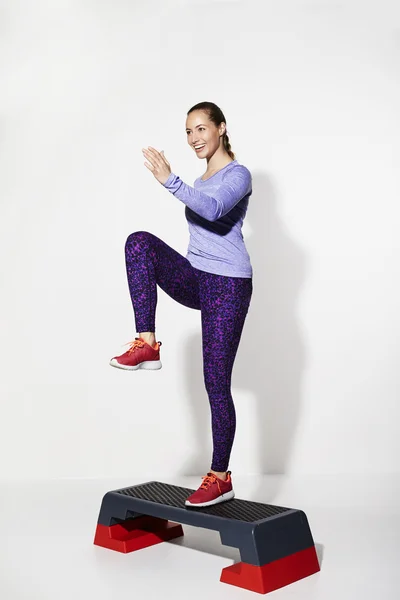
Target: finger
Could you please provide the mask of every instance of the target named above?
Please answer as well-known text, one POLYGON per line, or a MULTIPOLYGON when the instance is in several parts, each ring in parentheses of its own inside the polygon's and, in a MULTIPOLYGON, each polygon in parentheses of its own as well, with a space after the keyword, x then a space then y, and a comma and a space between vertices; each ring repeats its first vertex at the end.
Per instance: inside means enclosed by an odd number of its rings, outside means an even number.
POLYGON ((150 161, 146 163, 143 163, 147 168, 154 172, 157 168, 156 166, 151 163, 151 161, 150 161))
POLYGON ((165 158, 162 153, 164 151, 159 152, 154 148, 153 147, 149 147, 150 150, 149 150, 156 161, 158 160, 158 166, 161 166, 164 161, 165 163, 165 158))
POLYGON ((164 152, 162 149, 161 154, 163 159, 165 163, 169 166, 170 166, 169 163, 166 158, 164 154, 164 152))
POLYGON ((152 147, 148 147, 148 152, 153 156, 156 158, 160 158, 160 154, 157 150, 152 147))
POLYGON ((143 154, 144 152, 146 158, 155 166, 156 166, 160 167, 162 163, 160 154, 156 151, 152 152, 148 150, 144 149, 143 150, 143 154))
POLYGON ((149 160, 148 158, 149 162, 149 163, 143 163, 147 165, 150 163, 151 168, 153 169, 156 168, 156 165, 154 164, 153 163, 150 158, 149 160))
POLYGON ((156 158, 149 153, 144 151, 145 152, 143 152, 146 159, 151 163, 154 168, 159 167, 160 165, 156 158))

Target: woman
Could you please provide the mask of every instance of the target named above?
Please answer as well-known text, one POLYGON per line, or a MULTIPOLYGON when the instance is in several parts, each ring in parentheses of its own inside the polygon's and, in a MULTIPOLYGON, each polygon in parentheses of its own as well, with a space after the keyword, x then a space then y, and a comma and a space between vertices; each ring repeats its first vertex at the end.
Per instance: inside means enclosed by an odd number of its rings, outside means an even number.
POLYGON ((144 164, 165 188, 186 205, 185 214, 189 226, 190 239, 186 258, 156 236, 146 231, 137 231, 128 236, 125 247, 127 278, 135 316, 136 329, 139 334, 125 353, 112 359, 110 365, 124 369, 161 369, 160 342, 155 340, 155 315, 157 300, 157 285, 176 301, 187 307, 201 311, 203 366, 204 379, 211 409, 213 452, 211 467, 197 491, 186 499, 186 506, 209 506, 234 497, 231 472, 227 470, 236 427, 235 409, 231 393, 231 374, 252 294, 252 268, 241 230, 252 189, 251 172, 236 160, 231 148, 226 130, 226 120, 220 108, 213 103, 203 102, 192 107, 187 114, 186 125, 187 141, 200 158, 207 160, 207 169, 203 176, 195 180, 194 187, 189 186, 173 173, 165 156, 153 148, 143 149, 144 155, 149 162, 144 164))

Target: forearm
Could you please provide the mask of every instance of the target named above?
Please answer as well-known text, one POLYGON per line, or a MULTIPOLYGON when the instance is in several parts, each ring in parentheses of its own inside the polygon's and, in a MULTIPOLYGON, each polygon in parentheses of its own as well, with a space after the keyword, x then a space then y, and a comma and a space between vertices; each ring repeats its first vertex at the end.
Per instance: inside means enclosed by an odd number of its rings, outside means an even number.
POLYGON ((244 197, 251 187, 251 176, 249 171, 243 167, 243 169, 230 174, 225 178, 223 182, 212 194, 208 194, 186 184, 175 174, 171 173, 167 180, 163 185, 175 196, 196 213, 207 220, 211 221, 215 221, 226 214, 244 197))

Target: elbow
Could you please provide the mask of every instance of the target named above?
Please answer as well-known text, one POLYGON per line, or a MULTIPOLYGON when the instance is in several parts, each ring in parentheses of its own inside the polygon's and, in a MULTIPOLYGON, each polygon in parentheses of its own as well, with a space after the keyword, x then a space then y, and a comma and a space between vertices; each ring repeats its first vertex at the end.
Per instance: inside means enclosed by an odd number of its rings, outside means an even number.
POLYGON ((214 222, 216 221, 223 216, 223 209, 220 205, 216 203, 213 203, 206 206, 204 206, 204 210, 202 215, 201 216, 205 219, 210 222, 214 222))
POLYGON ((218 213, 208 210, 200 213, 197 213, 203 218, 209 222, 213 222, 217 221, 220 217, 218 213))
POLYGON ((210 222, 214 222, 221 218, 223 216, 223 212, 219 206, 215 207, 211 214, 210 214, 208 219, 210 222))
POLYGON ((209 220, 212 222, 214 222, 221 218, 224 214, 224 209, 223 204, 216 200, 214 205, 213 207, 212 214, 209 220))

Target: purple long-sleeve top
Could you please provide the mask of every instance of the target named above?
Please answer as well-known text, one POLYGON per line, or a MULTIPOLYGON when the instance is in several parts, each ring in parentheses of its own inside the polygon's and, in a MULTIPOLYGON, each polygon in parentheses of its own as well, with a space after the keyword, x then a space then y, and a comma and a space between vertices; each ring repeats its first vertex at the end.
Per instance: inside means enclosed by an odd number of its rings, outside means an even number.
POLYGON ((188 224, 190 237, 186 257, 195 268, 211 273, 236 277, 252 277, 253 271, 248 252, 246 248, 242 232, 242 225, 248 208, 249 198, 252 193, 252 179, 250 171, 244 166, 233 160, 213 175, 204 181, 200 177, 195 180, 193 188, 188 185, 172 172, 163 186, 186 205, 185 214, 188 224))

